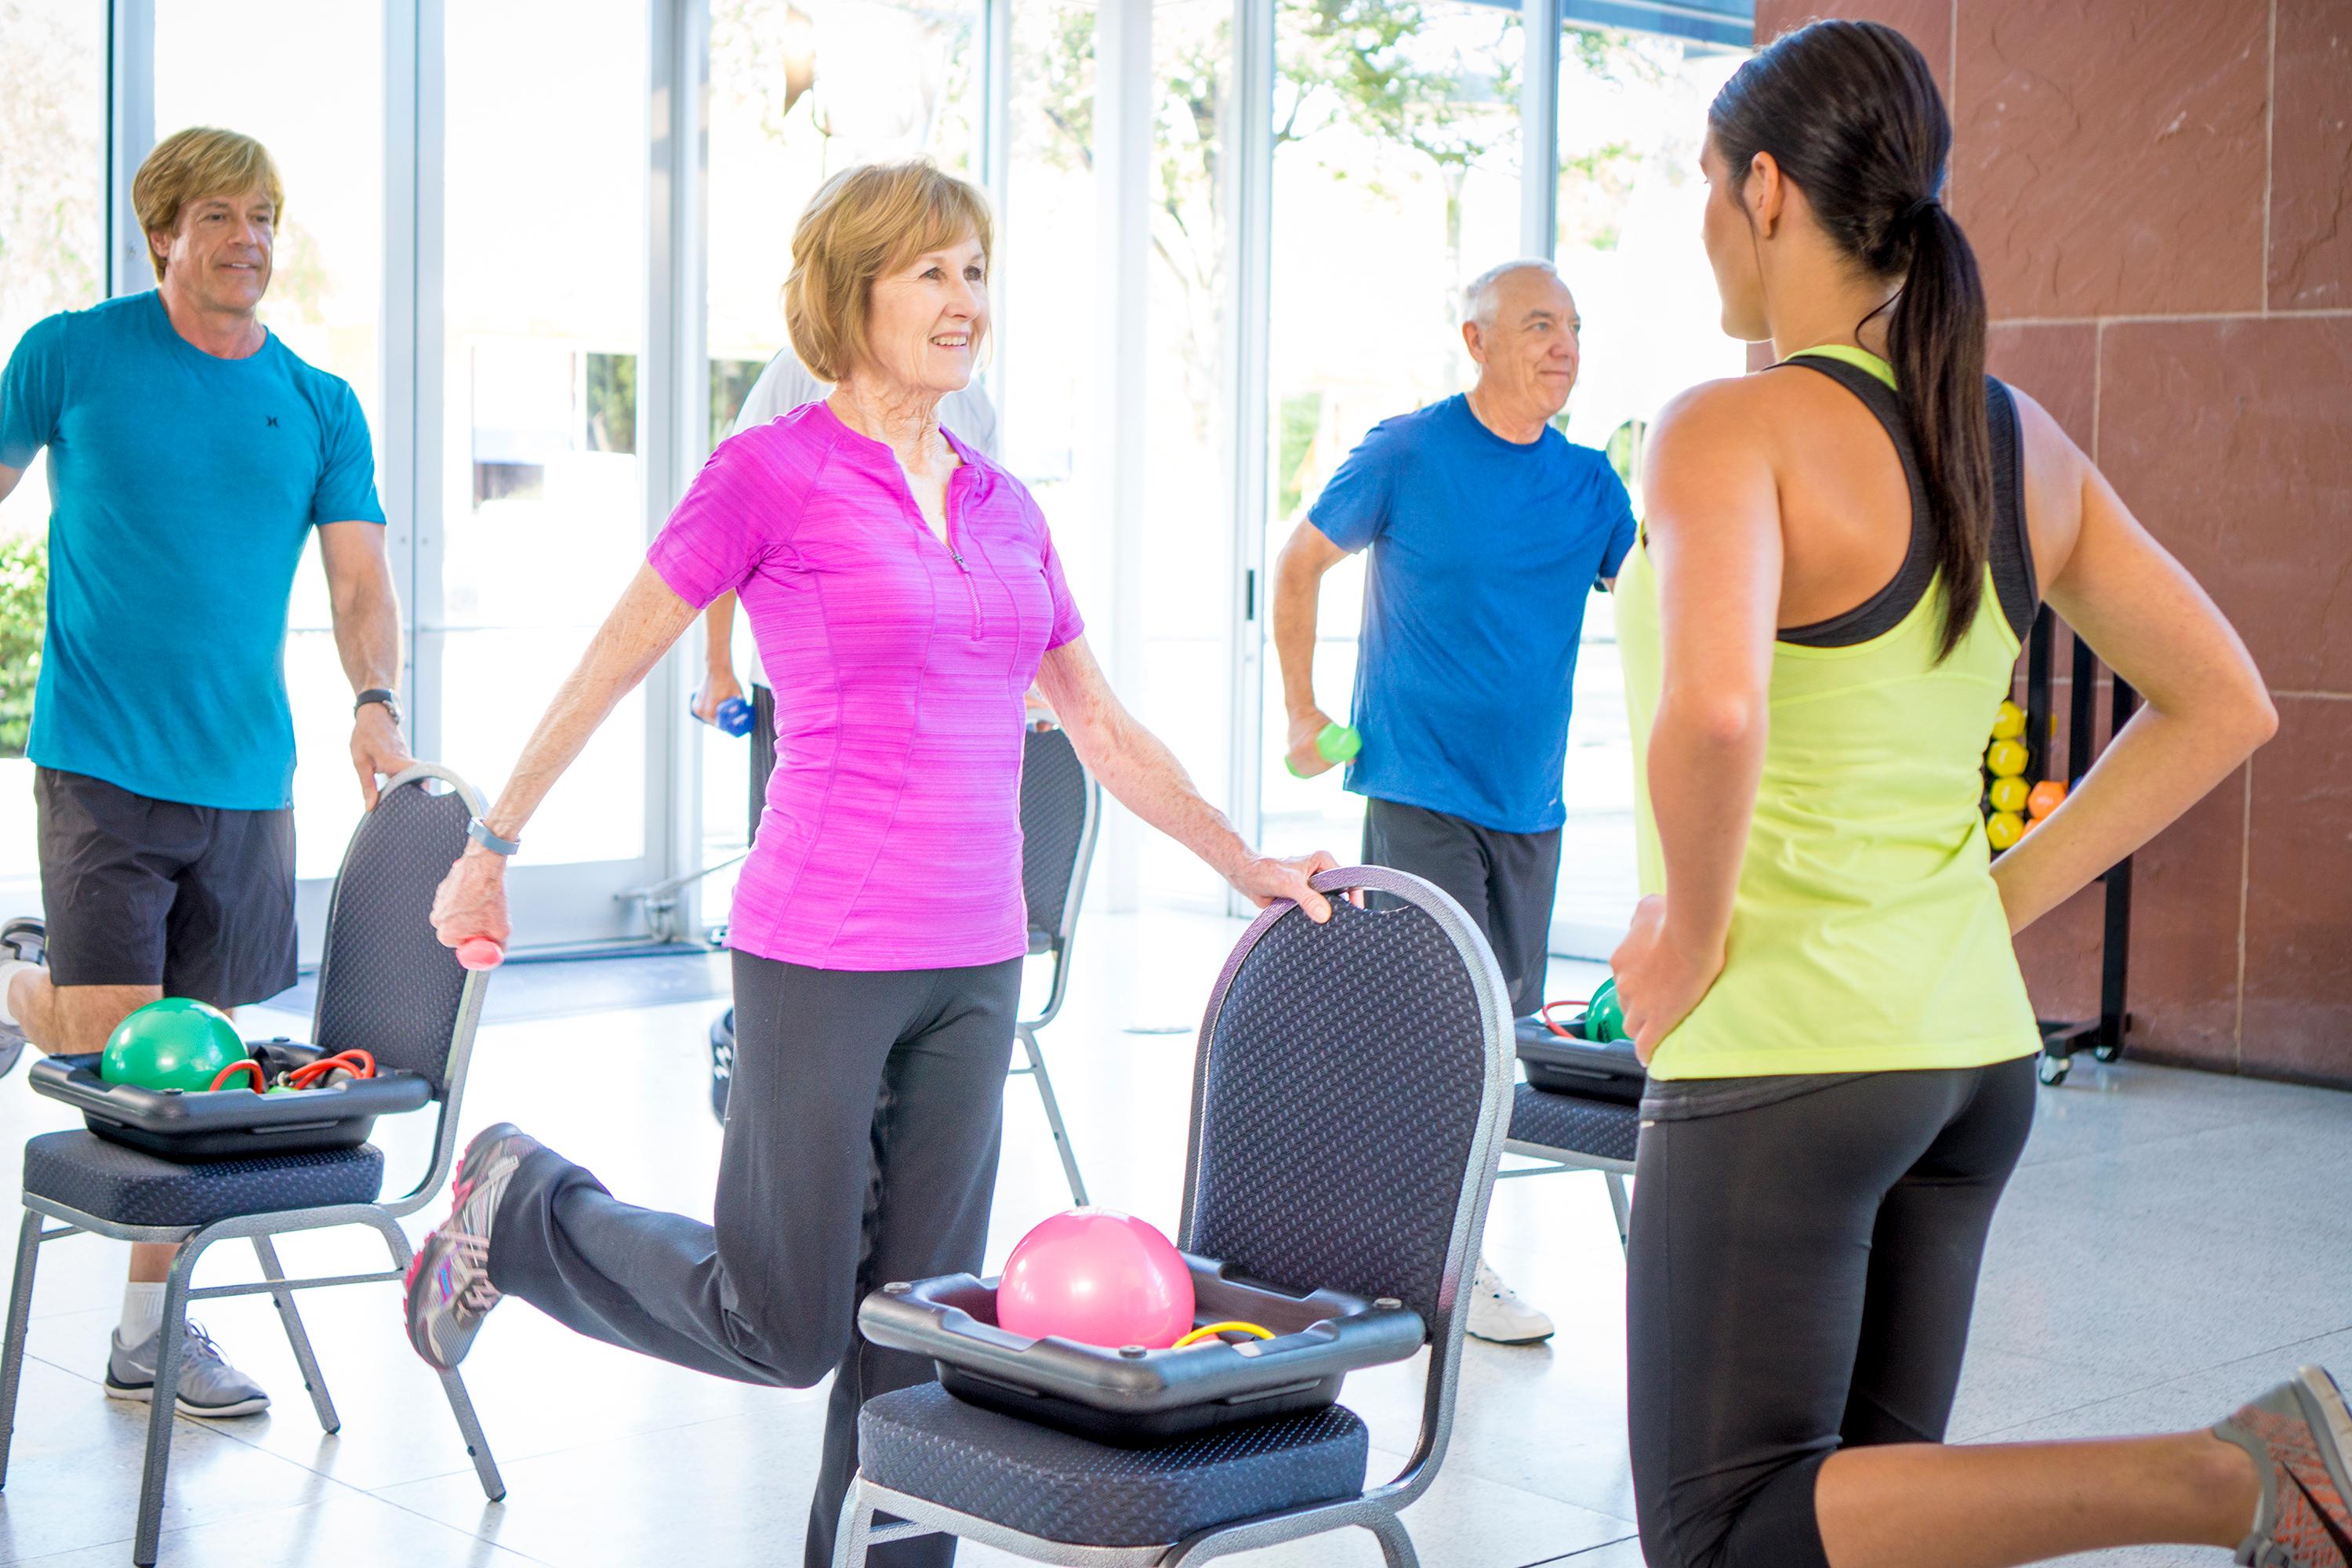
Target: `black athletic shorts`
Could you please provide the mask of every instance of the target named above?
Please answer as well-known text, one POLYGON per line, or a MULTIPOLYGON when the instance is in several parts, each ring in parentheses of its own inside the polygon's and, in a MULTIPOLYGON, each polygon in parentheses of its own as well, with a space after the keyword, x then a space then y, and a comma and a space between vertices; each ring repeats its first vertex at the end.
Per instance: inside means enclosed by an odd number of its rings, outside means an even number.
POLYGON ((1491 829, 1458 816, 1368 796, 1362 849, 1365 863, 1409 872, 1434 883, 1463 907, 1487 940, 1496 958, 1517 1016, 1535 1013, 1541 1007, 1560 853, 1560 830, 1522 835, 1491 829))
POLYGON ((35 770, 38 847, 46 916, 48 965, 56 985, 160 985, 165 994, 198 999, 224 1008, 258 1002, 286 990, 297 981, 294 833, 292 809, 232 810, 151 799, 88 775, 41 767, 35 770))

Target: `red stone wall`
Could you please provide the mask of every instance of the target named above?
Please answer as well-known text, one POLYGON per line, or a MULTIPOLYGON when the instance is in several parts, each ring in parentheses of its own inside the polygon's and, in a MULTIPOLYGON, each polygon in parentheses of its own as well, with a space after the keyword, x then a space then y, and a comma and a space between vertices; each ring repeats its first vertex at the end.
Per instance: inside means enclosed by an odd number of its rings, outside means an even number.
MULTIPOLYGON (((2134 1054, 2225 1070, 2352 1085, 2352 0, 1757 0, 1758 39, 1769 39, 1816 15, 1871 17, 1904 29, 1936 67, 1957 128, 1949 200, 1983 266, 1993 318, 1991 369, 2038 397, 2100 466, 2145 525, 2185 563, 2239 627, 2270 682, 2283 717, 2280 736, 2136 861, 2129 995, 2134 1054)), ((2094 891, 2027 933, 2022 955, 2042 1012, 2081 1016, 2095 1006, 2098 911, 2094 891)))

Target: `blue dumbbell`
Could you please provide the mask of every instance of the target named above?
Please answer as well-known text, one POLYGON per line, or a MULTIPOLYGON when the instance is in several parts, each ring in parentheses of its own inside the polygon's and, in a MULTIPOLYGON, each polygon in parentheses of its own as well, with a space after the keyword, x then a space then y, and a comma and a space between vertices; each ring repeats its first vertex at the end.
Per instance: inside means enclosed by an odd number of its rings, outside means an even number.
POLYGON ((755 721, 755 711, 751 703, 740 698, 729 698, 720 702, 711 721, 716 728, 728 734, 739 737, 750 734, 755 721))

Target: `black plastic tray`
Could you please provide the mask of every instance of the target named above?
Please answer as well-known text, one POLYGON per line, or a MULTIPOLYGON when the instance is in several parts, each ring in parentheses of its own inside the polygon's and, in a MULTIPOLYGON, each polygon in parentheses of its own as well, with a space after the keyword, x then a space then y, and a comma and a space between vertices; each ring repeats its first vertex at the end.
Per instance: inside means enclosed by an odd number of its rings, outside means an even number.
POLYGON ((1517 1020, 1517 1052, 1529 1084, 1538 1089, 1631 1105, 1639 1104, 1646 1085, 1646 1073, 1630 1039, 1599 1043, 1583 1037, 1584 1014, 1567 1022, 1571 1038, 1554 1034, 1538 1016, 1517 1020))
MULTIPOLYGON (((376 1077, 285 1095, 257 1095, 241 1075, 237 1086, 216 1091, 159 1090, 105 1081, 100 1075, 100 1054, 48 1056, 34 1063, 28 1075, 34 1090, 79 1109, 91 1133, 167 1159, 193 1162, 354 1147, 367 1141, 378 1115, 409 1112, 431 1102, 431 1086, 421 1075, 381 1068, 376 1077)), ((247 1042, 248 1055, 261 1060, 272 1075, 320 1057, 317 1047, 280 1038, 247 1042)))
POLYGON ((1409 1358, 1424 1343, 1426 1330, 1419 1314, 1389 1299, 1372 1301, 1327 1289, 1302 1296, 1231 1277, 1223 1264, 1187 1254, 1196 1293, 1195 1326, 1233 1320, 1255 1322, 1276 1332, 1271 1341, 1214 1342, 1181 1349, 1099 1348, 1053 1336, 1034 1340, 995 1325, 995 1281, 964 1274, 890 1286, 867 1297, 858 1311, 861 1331, 876 1345, 931 1356, 945 1388, 968 1402, 1122 1447, 1146 1447, 1189 1433, 1325 1407, 1337 1400, 1346 1372, 1409 1358))

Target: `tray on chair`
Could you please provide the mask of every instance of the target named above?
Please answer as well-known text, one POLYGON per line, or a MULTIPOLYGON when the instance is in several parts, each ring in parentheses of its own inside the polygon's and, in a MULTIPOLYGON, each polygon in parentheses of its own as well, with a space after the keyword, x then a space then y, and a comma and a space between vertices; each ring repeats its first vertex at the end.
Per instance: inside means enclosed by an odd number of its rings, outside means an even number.
POLYGON ((1539 1090, 1638 1106, 1646 1086, 1646 1072, 1630 1038, 1599 1043, 1584 1037, 1585 1016, 1580 1013, 1566 1024, 1567 1037, 1554 1032, 1540 1016, 1529 1016, 1517 1019, 1516 1049, 1529 1085, 1539 1090))
POLYGON ((1222 1263, 1185 1254, 1194 1284, 1196 1326, 1239 1320, 1272 1330, 1272 1340, 1213 1340, 1182 1349, 1112 1348, 1012 1333, 995 1325, 995 1280, 962 1274, 884 1287, 863 1302, 857 1321, 866 1339, 877 1345, 932 1357, 946 1390, 967 1402, 1121 1447, 1147 1447, 1181 1435, 1328 1406, 1337 1400, 1346 1372, 1409 1358, 1423 1344, 1427 1331, 1419 1314, 1389 1299, 1370 1300, 1328 1289, 1300 1295, 1234 1277, 1222 1263))
MULTIPOLYGON (((370 1137, 376 1116, 413 1111, 431 1102, 432 1086, 422 1075, 383 1068, 372 1078, 282 1094, 257 1094, 246 1086, 249 1078, 215 1091, 160 1090, 107 1081, 100 1075, 100 1054, 49 1056, 33 1063, 28 1075, 34 1090, 80 1110, 89 1131, 102 1138, 172 1160, 189 1162, 254 1157, 358 1146, 370 1137)), ((324 1055, 317 1047, 277 1038, 247 1042, 247 1053, 273 1077, 324 1055)))

